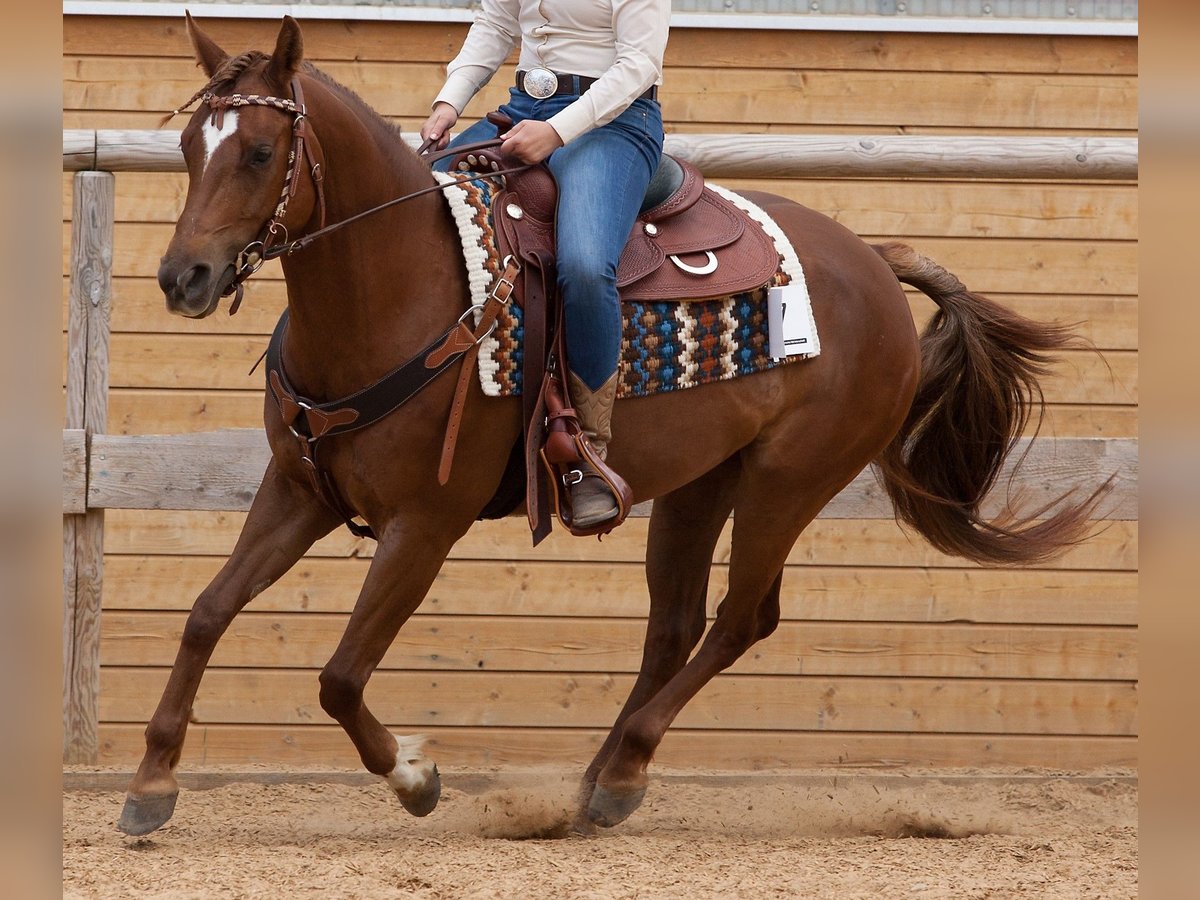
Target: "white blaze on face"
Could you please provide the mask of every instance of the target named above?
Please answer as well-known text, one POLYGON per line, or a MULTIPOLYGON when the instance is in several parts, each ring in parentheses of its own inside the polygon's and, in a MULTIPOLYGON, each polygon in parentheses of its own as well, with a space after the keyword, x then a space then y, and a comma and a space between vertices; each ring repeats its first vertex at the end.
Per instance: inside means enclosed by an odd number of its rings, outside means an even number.
POLYGON ((219 145, 236 130, 238 118, 236 110, 225 110, 222 125, 219 129, 213 125, 211 117, 205 121, 202 131, 205 147, 205 169, 219 145))

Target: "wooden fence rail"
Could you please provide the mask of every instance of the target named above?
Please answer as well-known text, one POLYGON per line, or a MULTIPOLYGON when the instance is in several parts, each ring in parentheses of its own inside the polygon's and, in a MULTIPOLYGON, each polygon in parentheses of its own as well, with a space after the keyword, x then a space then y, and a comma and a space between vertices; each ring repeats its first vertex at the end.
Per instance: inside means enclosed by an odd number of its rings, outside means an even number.
MULTIPOLYGON (((707 175, 730 178, 764 177, 783 178, 822 177, 886 178, 891 177, 1010 179, 1136 180, 1138 176, 1138 138, 1101 137, 848 136, 789 135, 667 134, 665 151, 692 162, 707 175)), ((63 171, 185 171, 177 131, 118 130, 64 130, 63 171)), ((404 138, 415 148, 420 140, 412 133, 404 138)))
MULTIPOLYGON (((105 435, 112 275, 115 171, 172 172, 184 170, 177 131, 63 130, 63 171, 74 171, 65 426, 63 434, 64 590, 64 761, 93 764, 97 758, 100 621, 104 509, 242 510, 249 507, 269 454, 261 431, 238 430, 186 435, 105 435)), ((748 136, 690 134, 667 136, 667 150, 695 163, 707 174, 728 177, 870 177, 1136 180, 1137 140, 1121 138, 1034 138, 748 136)), ((1086 490, 1115 475, 1115 486, 1103 512, 1110 519, 1136 519, 1137 443, 1135 439, 1044 439, 1029 456, 1020 483, 1029 502, 1047 501, 1071 487, 1086 490)), ((821 513, 826 518, 891 518, 891 510, 870 473, 863 473, 821 513)), ((1002 478, 992 508, 1004 501, 1002 478)))

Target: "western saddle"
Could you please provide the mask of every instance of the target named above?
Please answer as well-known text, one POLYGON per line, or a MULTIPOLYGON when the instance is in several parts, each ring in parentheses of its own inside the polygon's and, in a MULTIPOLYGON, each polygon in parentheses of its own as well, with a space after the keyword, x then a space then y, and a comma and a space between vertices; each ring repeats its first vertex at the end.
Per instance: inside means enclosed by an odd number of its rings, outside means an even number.
MULTIPOLYGON (((512 294, 524 311, 523 398, 524 403, 526 503, 535 546, 551 531, 551 508, 572 534, 604 534, 621 523, 632 506, 632 493, 627 483, 592 451, 575 415, 567 388, 565 351, 560 304, 555 287, 554 243, 557 185, 548 167, 540 165, 505 175, 493 198, 492 205, 499 256, 510 263, 505 277, 519 269, 512 294), (586 459, 610 485, 618 501, 620 515, 589 530, 573 527, 569 496, 563 482, 586 459)), ((760 225, 728 200, 705 187, 703 176, 693 165, 664 154, 617 266, 617 284, 623 301, 682 301, 725 296, 762 287, 775 278, 780 262, 779 251, 760 225)), ((520 164, 494 147, 463 152, 452 159, 451 168, 463 172, 505 171, 520 164)), ((494 112, 488 117, 503 135, 512 122, 494 112)))

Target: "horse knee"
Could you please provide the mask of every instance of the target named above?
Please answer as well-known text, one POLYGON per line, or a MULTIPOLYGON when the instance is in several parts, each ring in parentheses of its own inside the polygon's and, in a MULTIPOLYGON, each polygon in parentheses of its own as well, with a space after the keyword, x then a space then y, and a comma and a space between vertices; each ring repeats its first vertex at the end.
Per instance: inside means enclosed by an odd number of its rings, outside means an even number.
POLYGON ((202 595, 189 615, 182 634, 181 645, 188 651, 206 653, 214 647, 224 633, 232 619, 231 615, 208 604, 202 595))
POLYGON ((365 686, 359 679, 327 666, 320 672, 319 681, 320 686, 319 701, 323 710, 335 720, 340 720, 355 711, 361 706, 365 686))

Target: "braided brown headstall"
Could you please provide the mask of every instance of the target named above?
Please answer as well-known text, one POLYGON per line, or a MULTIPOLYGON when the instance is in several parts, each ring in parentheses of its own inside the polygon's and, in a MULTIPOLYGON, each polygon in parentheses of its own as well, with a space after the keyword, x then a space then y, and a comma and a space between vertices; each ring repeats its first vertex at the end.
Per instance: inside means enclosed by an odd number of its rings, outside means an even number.
POLYGON ((235 265, 235 278, 223 292, 222 296, 236 295, 229 308, 230 315, 234 314, 240 305, 244 293, 243 283, 258 270, 274 249, 289 246, 287 229, 283 224, 289 201, 295 196, 299 183, 296 173, 301 160, 306 161, 316 194, 320 229, 324 227, 326 211, 324 191, 324 155, 319 142, 309 126, 300 81, 294 77, 290 83, 294 99, 248 94, 216 95, 208 92, 199 99, 211 108, 214 127, 221 128, 225 110, 253 105, 274 108, 293 116, 292 141, 288 157, 288 166, 278 203, 258 238, 247 245, 238 255, 235 265))

